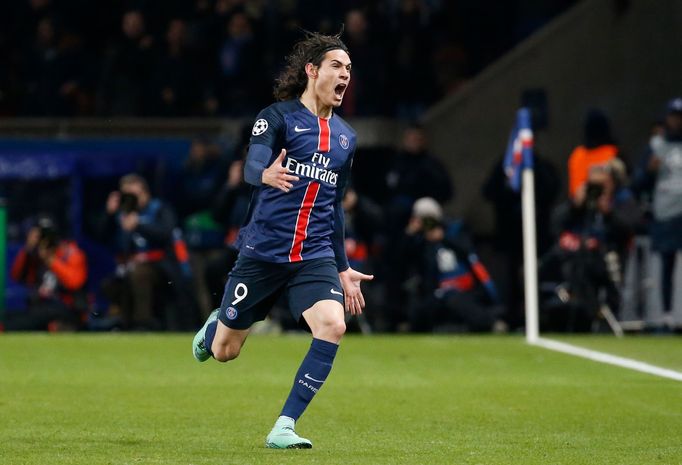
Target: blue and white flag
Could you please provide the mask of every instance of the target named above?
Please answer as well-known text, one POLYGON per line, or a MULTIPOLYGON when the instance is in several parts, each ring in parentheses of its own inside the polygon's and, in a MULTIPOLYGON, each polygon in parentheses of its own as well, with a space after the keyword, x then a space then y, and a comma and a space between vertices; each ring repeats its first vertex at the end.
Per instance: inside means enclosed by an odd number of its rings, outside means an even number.
POLYGON ((521 174, 524 168, 532 169, 533 165, 533 135, 531 125, 530 111, 526 108, 522 108, 517 111, 517 116, 515 124, 510 136, 503 164, 505 173, 508 179, 510 187, 517 193, 521 187, 521 174))

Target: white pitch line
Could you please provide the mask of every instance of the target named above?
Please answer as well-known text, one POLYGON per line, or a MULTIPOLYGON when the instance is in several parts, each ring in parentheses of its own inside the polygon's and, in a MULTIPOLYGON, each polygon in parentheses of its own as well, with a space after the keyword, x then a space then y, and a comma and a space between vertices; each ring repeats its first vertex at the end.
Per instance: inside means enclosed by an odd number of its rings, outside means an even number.
POLYGON ((677 371, 660 367, 639 361, 583 348, 569 344, 543 338, 539 338, 531 345, 536 345, 547 349, 565 353, 585 358, 591 360, 621 367, 678 381, 682 381, 682 372, 677 371))

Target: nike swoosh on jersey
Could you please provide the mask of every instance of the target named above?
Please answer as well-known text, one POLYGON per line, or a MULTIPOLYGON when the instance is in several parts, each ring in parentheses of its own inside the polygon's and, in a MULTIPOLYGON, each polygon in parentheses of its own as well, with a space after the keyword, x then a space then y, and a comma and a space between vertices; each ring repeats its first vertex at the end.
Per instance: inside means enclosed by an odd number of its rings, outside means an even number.
POLYGON ((310 130, 313 128, 300 128, 297 126, 295 126, 294 129, 294 131, 298 133, 303 132, 305 132, 310 130))
POLYGON ((333 294, 338 295, 343 295, 343 293, 335 290, 333 288, 329 291, 333 294))

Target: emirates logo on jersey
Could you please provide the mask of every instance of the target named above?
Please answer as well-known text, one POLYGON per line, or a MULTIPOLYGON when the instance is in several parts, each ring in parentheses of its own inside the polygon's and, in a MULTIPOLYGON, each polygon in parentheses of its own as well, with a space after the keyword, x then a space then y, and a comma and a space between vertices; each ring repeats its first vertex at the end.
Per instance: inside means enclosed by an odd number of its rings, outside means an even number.
POLYGON ((326 157, 322 154, 316 152, 313 154, 312 163, 302 163, 292 158, 288 158, 285 165, 288 170, 297 175, 313 179, 336 186, 338 179, 338 174, 327 168, 331 160, 331 157, 326 157))

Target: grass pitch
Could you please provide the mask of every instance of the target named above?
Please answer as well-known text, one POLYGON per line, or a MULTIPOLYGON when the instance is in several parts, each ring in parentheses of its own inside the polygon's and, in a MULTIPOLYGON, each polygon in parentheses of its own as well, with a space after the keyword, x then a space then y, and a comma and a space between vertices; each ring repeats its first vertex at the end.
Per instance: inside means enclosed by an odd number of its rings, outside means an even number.
MULTIPOLYGON (((112 464, 524 464, 682 464, 682 383, 527 346, 519 337, 368 337, 350 336, 344 340, 331 376, 296 427, 300 434, 313 440, 313 450, 273 451, 264 448, 264 440, 290 388, 293 376, 310 342, 306 336, 250 337, 239 360, 223 365, 212 360, 200 365, 191 358, 191 335, 0 335, 0 465, 112 464)), ((630 357, 642 352, 641 360, 682 370, 682 342, 679 338, 561 339, 630 357)))

